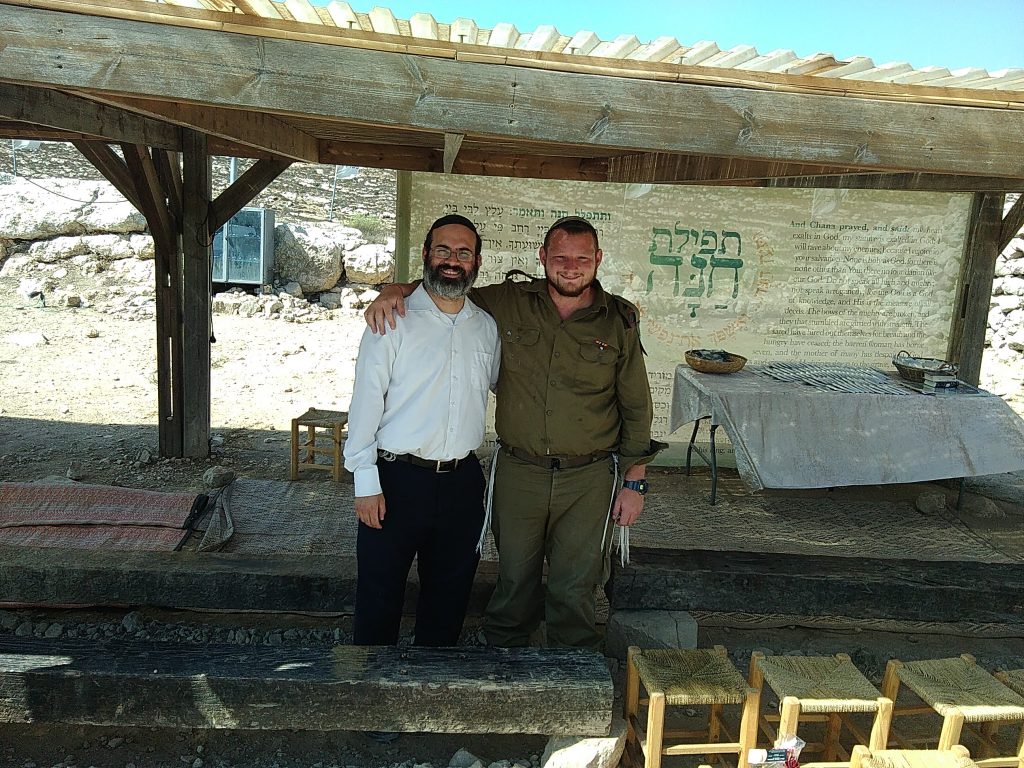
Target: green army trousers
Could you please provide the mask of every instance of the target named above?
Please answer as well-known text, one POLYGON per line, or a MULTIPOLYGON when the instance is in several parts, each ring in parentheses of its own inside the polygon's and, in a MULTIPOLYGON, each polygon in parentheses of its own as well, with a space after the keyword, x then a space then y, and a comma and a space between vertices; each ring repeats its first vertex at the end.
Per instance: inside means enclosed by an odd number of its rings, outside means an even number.
POLYGON ((548 645, 600 649, 601 638, 595 626, 595 589, 605 576, 605 560, 610 549, 611 533, 605 534, 614 479, 610 459, 579 468, 551 470, 527 463, 499 451, 494 482, 492 530, 499 555, 499 573, 495 591, 486 610, 484 629, 488 644, 509 647, 526 645, 543 618, 546 622, 548 645), (541 580, 545 558, 549 564, 546 590, 541 580))

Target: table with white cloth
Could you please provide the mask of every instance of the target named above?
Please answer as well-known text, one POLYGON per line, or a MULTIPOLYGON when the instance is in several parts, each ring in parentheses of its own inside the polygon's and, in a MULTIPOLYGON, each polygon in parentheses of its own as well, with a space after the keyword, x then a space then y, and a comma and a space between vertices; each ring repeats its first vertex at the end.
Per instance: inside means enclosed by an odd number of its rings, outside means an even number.
MULTIPOLYGON (((974 394, 955 393, 932 395, 909 391, 905 394, 828 391, 798 382, 776 380, 750 367, 732 374, 700 373, 681 363, 676 369, 670 417, 670 432, 695 421, 691 447, 701 420, 708 419, 712 427, 712 448, 708 462, 715 468, 713 430, 721 425, 733 446, 739 475, 751 489, 815 488, 874 484, 905 483, 993 474, 1024 469, 1024 422, 1001 398, 981 390, 974 394)), ((713 472, 712 504, 717 474, 713 472)))

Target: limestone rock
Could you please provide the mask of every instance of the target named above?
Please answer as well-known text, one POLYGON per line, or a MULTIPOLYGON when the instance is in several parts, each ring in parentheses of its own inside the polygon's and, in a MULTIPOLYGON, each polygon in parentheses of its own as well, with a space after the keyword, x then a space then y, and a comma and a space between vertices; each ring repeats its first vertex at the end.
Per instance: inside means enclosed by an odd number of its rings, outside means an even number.
POLYGON ((629 645, 634 645, 645 648, 695 648, 697 640, 697 624, 688 612, 661 610, 616 610, 609 619, 605 635, 606 655, 624 662, 629 645))
POLYGON ((482 761, 466 749, 460 748, 452 757, 448 763, 449 768, 483 768, 482 761))
POLYGON ((283 281, 297 281, 304 293, 320 292, 332 288, 343 275, 343 257, 345 246, 351 237, 349 228, 329 223, 324 223, 318 226, 306 224, 283 224, 275 227, 275 270, 283 281))
POLYGON ((23 179, 15 179, 12 183, 0 185, 0 229, 9 240, 42 240, 67 235, 80 235, 88 232, 101 233, 125 233, 146 231, 145 218, 110 185, 104 182, 49 178, 43 189, 23 179))
POLYGON ((616 715, 612 722, 610 735, 603 737, 552 737, 546 746, 540 762, 541 768, 615 768, 619 763, 624 749, 626 736, 626 722, 616 715))
POLYGON ((234 471, 220 466, 214 466, 207 469, 203 475, 203 480, 205 487, 213 489, 222 487, 228 485, 235 479, 236 475, 234 471))
POLYGON ((349 282, 376 285, 391 281, 394 275, 395 260, 392 252, 389 251, 386 245, 366 243, 345 254, 344 260, 346 276, 349 282))

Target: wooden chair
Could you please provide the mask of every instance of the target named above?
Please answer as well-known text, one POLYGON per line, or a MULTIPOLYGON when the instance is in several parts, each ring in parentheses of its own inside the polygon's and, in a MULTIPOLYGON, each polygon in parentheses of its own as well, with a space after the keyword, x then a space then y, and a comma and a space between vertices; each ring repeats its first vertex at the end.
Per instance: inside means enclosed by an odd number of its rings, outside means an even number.
POLYGON ((808 740, 801 754, 805 755, 809 752, 823 752, 823 761, 843 760, 832 765, 845 766, 850 753, 839 742, 844 723, 859 744, 880 750, 886 746, 893 708, 892 700, 884 697, 853 664, 848 655, 810 657, 802 656, 768 656, 756 651, 751 659, 747 683, 753 688, 763 689, 765 682, 780 700, 780 716, 761 716, 758 722, 771 744, 780 735, 799 735, 798 728, 801 721, 825 722, 825 734, 821 743, 813 743, 808 740), (866 735, 850 717, 850 713, 870 713, 874 715, 870 734, 866 735), (770 720, 779 722, 777 732, 772 729, 770 720))
MULTIPOLYGON (((977 764, 971 760, 967 748, 957 745, 948 750, 872 750, 862 745, 857 745, 853 749, 849 768, 977 768, 977 764)), ((803 768, 815 768, 815 764, 804 764, 803 768)))
MULTIPOLYGON (((894 714, 898 716, 934 711, 944 719, 937 745, 939 750, 948 750, 959 743, 965 723, 979 740, 979 757, 974 759, 977 765, 1007 768, 1024 767, 1024 747, 1018 739, 1016 756, 998 755, 998 748, 993 739, 1000 723, 1011 722, 1024 723, 1024 697, 1002 683, 977 665, 973 656, 965 654, 955 658, 906 662, 893 660, 888 663, 882 683, 881 693, 895 702, 902 683, 924 702, 925 706, 897 707, 894 714)), ((909 745, 910 741, 894 731, 893 736, 902 745, 909 745)))
POLYGON ((626 757, 634 765, 642 764, 646 768, 660 768, 663 755, 736 754, 739 768, 748 768, 748 752, 756 743, 760 690, 748 686, 721 645, 711 649, 640 649, 632 645, 627 652, 627 673, 624 711, 627 724, 626 757), (667 706, 708 706, 710 710, 707 730, 695 731, 665 730, 665 711, 667 706), (719 739, 725 730, 722 720, 722 708, 726 705, 739 705, 741 709, 738 739, 723 742, 719 739), (646 728, 641 726, 638 713, 641 704, 647 704, 646 728), (665 745, 666 739, 688 739, 684 742, 665 745), (641 682, 648 693, 648 698, 640 699, 641 682))
POLYGON ((307 412, 291 421, 291 465, 290 480, 298 480, 300 468, 326 471, 330 471, 335 482, 340 481, 342 468, 342 432, 348 420, 347 412, 310 408, 307 412), (317 429, 330 430, 330 444, 325 447, 316 445, 317 429), (316 464, 316 454, 328 454, 331 458, 331 464, 316 464), (307 441, 300 443, 300 427, 307 427, 307 441), (301 461, 299 455, 300 449, 304 450, 305 454, 301 461))

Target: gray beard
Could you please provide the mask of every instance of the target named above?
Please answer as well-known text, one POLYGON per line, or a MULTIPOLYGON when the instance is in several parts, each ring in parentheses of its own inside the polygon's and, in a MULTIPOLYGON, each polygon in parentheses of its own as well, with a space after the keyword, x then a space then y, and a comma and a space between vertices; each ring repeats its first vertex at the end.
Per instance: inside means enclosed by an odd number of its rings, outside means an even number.
POLYGON ((462 298, 467 294, 475 281, 477 274, 476 270, 470 271, 459 265, 463 273, 461 277, 449 278, 442 275, 440 271, 444 265, 440 264, 432 269, 428 263, 424 263, 423 280, 424 286, 427 291, 441 298, 451 300, 462 298))

